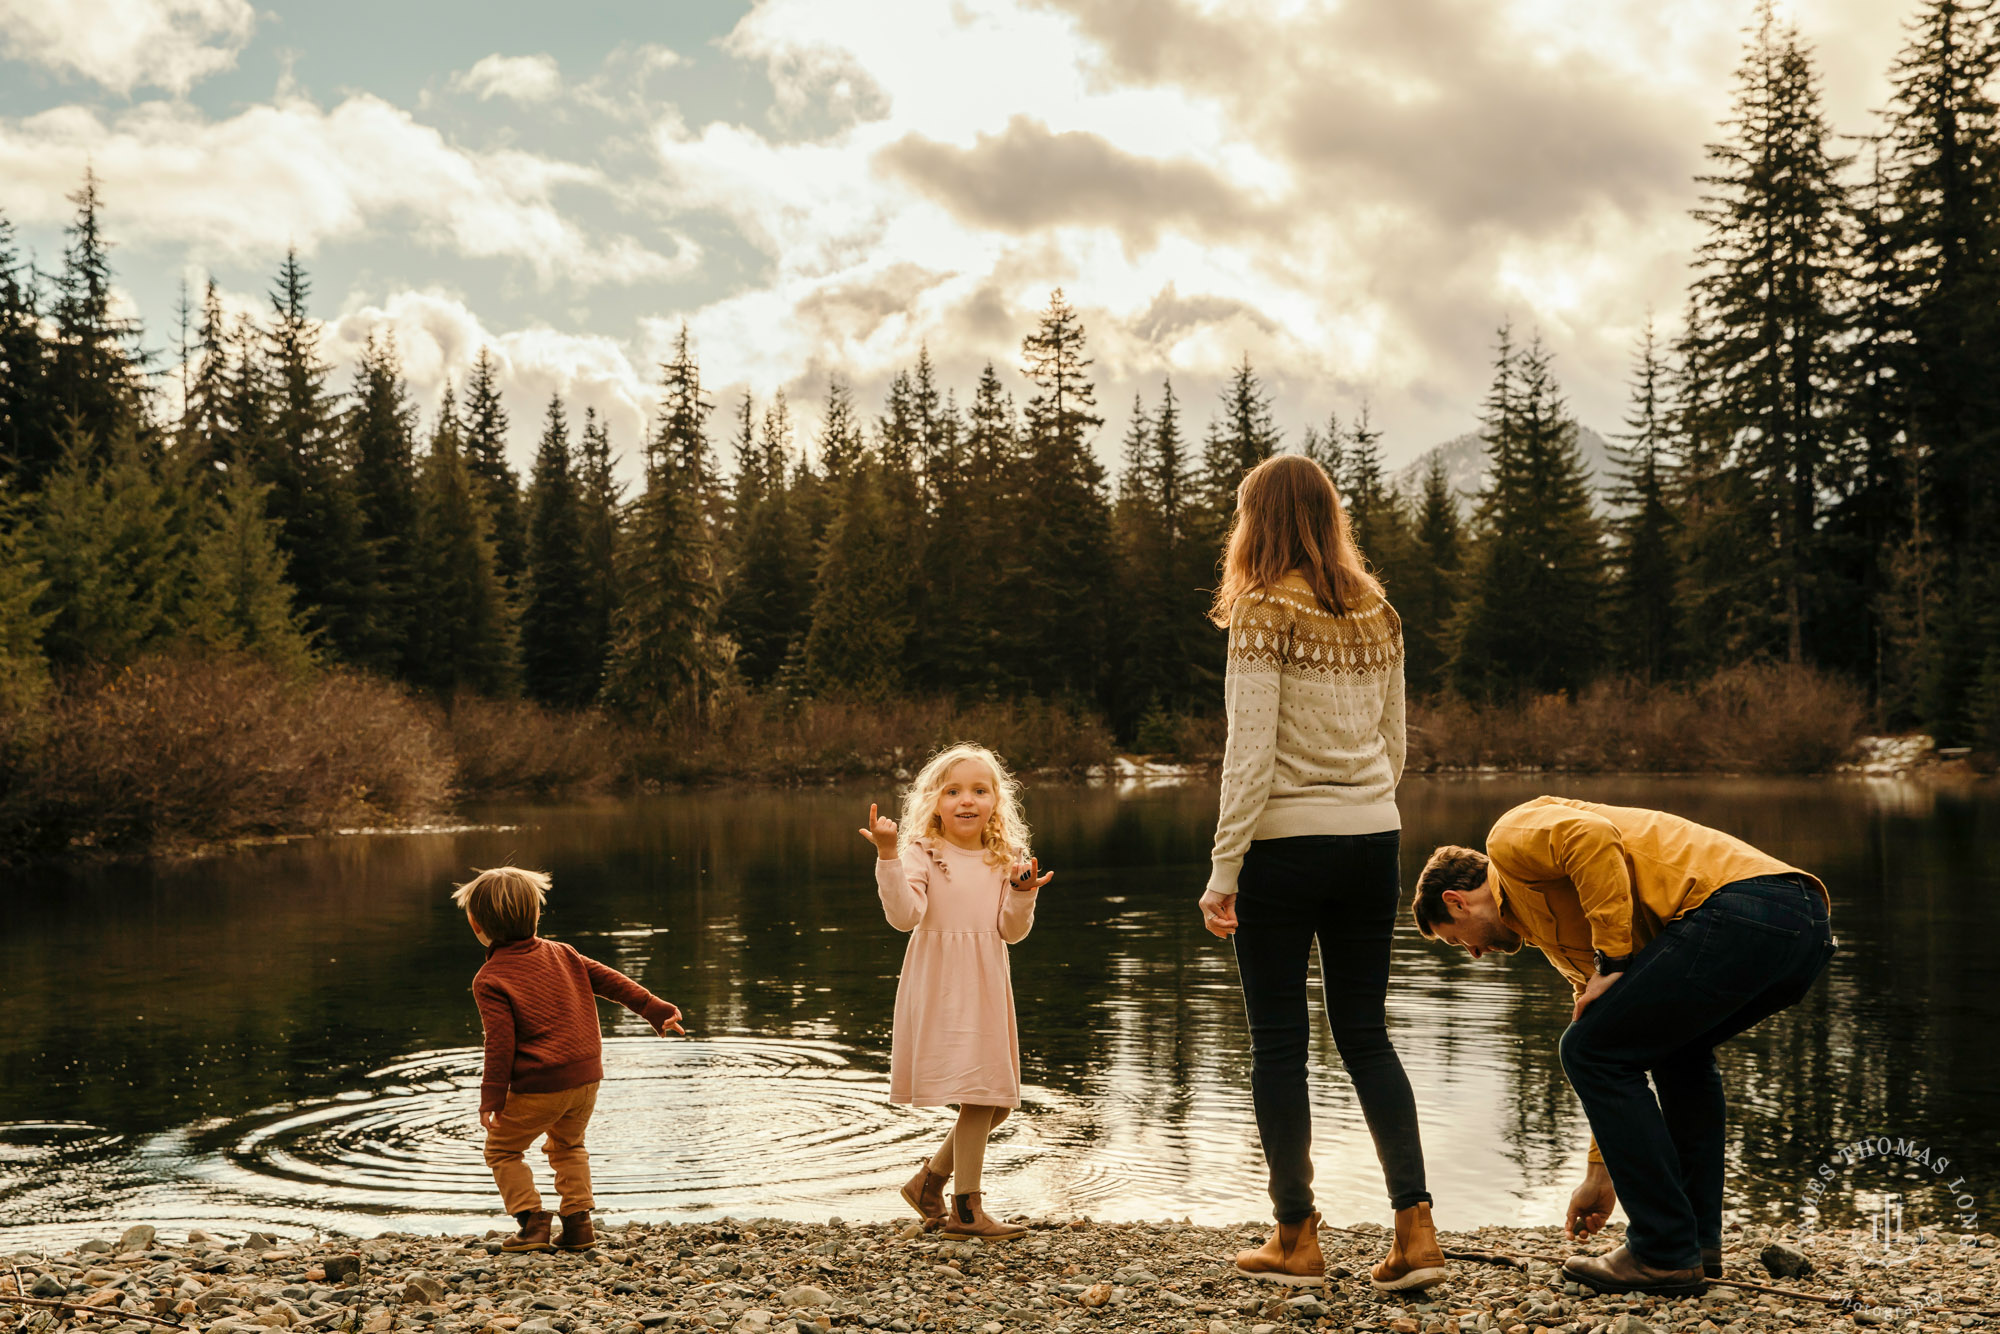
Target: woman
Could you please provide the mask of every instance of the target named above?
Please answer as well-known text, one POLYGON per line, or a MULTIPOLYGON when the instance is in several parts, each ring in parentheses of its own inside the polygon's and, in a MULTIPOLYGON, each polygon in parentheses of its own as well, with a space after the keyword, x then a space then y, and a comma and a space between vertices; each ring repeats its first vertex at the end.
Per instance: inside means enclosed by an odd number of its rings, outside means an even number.
POLYGON ((1207 929, 1234 942, 1253 1046, 1252 1093, 1278 1227, 1262 1247, 1238 1253, 1238 1270, 1292 1285, 1318 1283, 1325 1276, 1313 1205, 1306 1061, 1310 1035, 1307 978, 1312 941, 1319 939, 1328 1020, 1375 1143, 1395 1213, 1395 1241, 1372 1278, 1381 1291, 1425 1288, 1448 1277, 1431 1220, 1414 1096, 1384 1024, 1390 945, 1399 895, 1397 784, 1405 758, 1403 644, 1399 619, 1354 544, 1336 490, 1318 463, 1299 455, 1280 455, 1261 463, 1243 479, 1211 620, 1229 630, 1226 688, 1228 732, 1211 875, 1200 905, 1207 929))

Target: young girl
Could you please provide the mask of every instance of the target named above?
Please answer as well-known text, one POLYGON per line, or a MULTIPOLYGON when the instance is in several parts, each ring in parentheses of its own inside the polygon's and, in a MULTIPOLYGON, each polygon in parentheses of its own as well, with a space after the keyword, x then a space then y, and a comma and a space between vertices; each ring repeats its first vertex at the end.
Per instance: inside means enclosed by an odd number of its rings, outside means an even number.
POLYGON ((931 757, 906 793, 900 827, 871 804, 868 827, 858 831, 877 848, 877 887, 889 924, 911 934, 897 993, 891 1063, 891 1101, 912 1106, 958 1105, 958 1121, 937 1152, 922 1164, 900 1193, 925 1221, 949 1237, 995 1240, 1022 1237, 1027 1229, 994 1221, 982 1207, 980 1176, 989 1133, 1020 1103, 1019 1054, 1007 947, 1024 939, 1032 926, 1037 892, 1052 879, 1029 853, 1027 828, 1018 808, 1018 785, 991 750, 960 743, 931 757), (949 1211, 942 1192, 947 1178, 954 1184, 949 1211))

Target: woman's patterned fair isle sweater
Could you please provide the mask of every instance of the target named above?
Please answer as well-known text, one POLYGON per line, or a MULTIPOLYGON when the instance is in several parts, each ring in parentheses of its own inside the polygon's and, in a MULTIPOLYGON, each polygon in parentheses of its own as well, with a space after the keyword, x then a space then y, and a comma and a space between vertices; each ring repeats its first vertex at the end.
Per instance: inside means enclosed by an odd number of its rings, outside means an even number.
POLYGON ((1365 834, 1401 828, 1394 795, 1405 761, 1404 649, 1400 620, 1386 599, 1379 598, 1346 614, 1331 614, 1320 605, 1303 576, 1294 572, 1278 585, 1241 596, 1234 606, 1228 642, 1226 688, 1228 734, 1221 781, 1220 810, 1208 889, 1234 894, 1243 858, 1251 841, 1321 834, 1365 834))

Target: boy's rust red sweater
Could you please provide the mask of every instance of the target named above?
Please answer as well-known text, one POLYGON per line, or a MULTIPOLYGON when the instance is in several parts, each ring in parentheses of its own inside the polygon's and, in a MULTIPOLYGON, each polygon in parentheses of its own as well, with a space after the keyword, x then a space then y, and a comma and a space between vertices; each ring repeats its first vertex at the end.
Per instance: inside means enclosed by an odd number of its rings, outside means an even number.
POLYGON ((533 937, 492 946, 472 985, 485 1033, 480 1112, 501 1110, 509 1091, 532 1093, 566 1091, 603 1079, 601 1035, 594 996, 613 1000, 645 1018, 656 1030, 679 1015, 678 1009, 616 970, 584 956, 569 945, 533 937))

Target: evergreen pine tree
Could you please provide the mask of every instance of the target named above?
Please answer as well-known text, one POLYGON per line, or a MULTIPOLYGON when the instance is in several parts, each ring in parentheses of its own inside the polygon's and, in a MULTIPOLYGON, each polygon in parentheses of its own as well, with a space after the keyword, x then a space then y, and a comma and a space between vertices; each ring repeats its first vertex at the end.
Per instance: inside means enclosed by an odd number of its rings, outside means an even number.
POLYGON ((1406 633, 1406 687, 1414 694, 1431 694, 1441 688, 1450 652, 1449 632, 1457 600, 1463 560, 1464 532, 1458 500, 1451 487, 1442 455, 1434 452, 1425 472, 1414 515, 1409 572, 1394 599, 1406 633))
POLYGON ((185 498, 195 517, 187 587, 173 618, 188 636, 211 647, 250 653, 295 675, 307 671, 314 661, 303 619, 294 607, 276 522, 267 516, 268 488, 240 467, 217 475, 211 468, 200 471, 201 481, 189 485, 185 498))
POLYGON ((720 593, 717 566, 717 542, 712 518, 717 490, 705 428, 711 405, 702 392, 698 367, 683 325, 672 360, 663 366, 661 417, 647 445, 646 488, 633 504, 632 529, 606 695, 629 714, 656 725, 674 719, 705 722, 709 705, 728 668, 727 641, 715 629, 720 593))
POLYGON ((448 384, 419 478, 419 567, 422 614, 412 629, 409 674, 412 682, 446 699, 463 689, 494 696, 508 692, 516 680, 517 643, 509 600, 498 569, 486 488, 472 473, 464 457, 461 422, 448 384))
MULTIPOLYGON (((105 446, 121 426, 130 425, 143 436, 146 426, 140 414, 142 356, 132 348, 138 335, 136 322, 112 313, 112 277, 108 245, 99 216, 102 203, 94 170, 87 168, 83 185, 68 198, 78 211, 66 231, 69 239, 52 309, 57 336, 48 370, 50 394, 62 421, 85 437, 105 446)), ((30 470, 31 482, 43 474, 30 470)))
POLYGON ((463 451, 466 464, 482 488, 482 496, 491 515, 499 572, 511 598, 518 590, 525 573, 527 540, 523 524, 519 478, 508 462, 507 434, 509 421, 497 383, 497 367, 489 348, 482 347, 475 361, 468 385, 462 419, 463 451))
POLYGON ((737 663, 746 682, 761 687, 773 682, 794 647, 802 645, 809 626, 813 575, 812 551, 792 491, 793 429, 787 400, 781 388, 764 414, 760 428, 744 448, 738 483, 740 537, 736 569, 723 605, 722 624, 738 645, 737 663))
POLYGON ((288 252, 272 300, 275 319, 265 334, 264 367, 243 387, 249 396, 267 398, 253 441, 257 479, 270 487, 270 514, 281 524, 280 539, 299 605, 318 641, 340 661, 370 661, 379 651, 374 555, 364 533, 364 519, 343 450, 334 400, 325 387, 329 369, 318 352, 318 333, 305 308, 310 288, 295 252, 288 252))
POLYGON ((528 558, 520 624, 522 679, 528 697, 546 704, 574 708, 589 704, 597 683, 576 651, 588 632, 588 586, 576 461, 561 396, 550 396, 527 499, 528 558))
POLYGON ((374 582, 365 637, 347 645, 348 661, 385 674, 407 672, 410 663, 409 638, 415 619, 422 614, 417 592, 417 513, 415 451, 415 410, 410 404, 393 338, 379 339, 371 332, 363 348, 356 401, 346 420, 346 450, 361 511, 361 532, 372 559, 374 582))
POLYGON ((1886 129, 1889 179, 1883 230, 1894 260, 1878 276, 1893 289, 1903 337, 1890 344, 1891 365, 1906 397, 1904 458, 1911 471, 1901 491, 1909 524, 1896 555, 1903 631, 1922 626, 1920 642, 1909 655, 1921 680, 1918 709, 1941 741, 2000 750, 2000 616, 2000 479, 2000 108, 1996 108, 1996 75, 2000 75, 2000 9, 1988 0, 1922 0, 1894 69, 1886 129))
POLYGON ((48 684, 48 665, 40 641, 53 613, 39 609, 47 588, 37 561, 31 556, 32 533, 27 532, 18 501, 0 488, 0 720, 29 711, 42 699, 48 684))
POLYGON ((206 283, 195 338, 182 363, 185 381, 182 408, 175 446, 211 491, 219 491, 224 485, 228 467, 235 454, 228 432, 227 410, 230 387, 230 355, 229 330, 216 284, 211 277, 206 283))
POLYGON ((876 452, 870 449, 846 474, 821 550, 816 573, 810 625, 804 648, 804 668, 812 689, 821 695, 879 701, 899 693, 906 685, 903 658, 912 626, 909 613, 914 572, 897 545, 881 540, 890 509, 888 496, 894 482, 876 452))
POLYGON ((1794 31, 1779 29, 1769 0, 1760 0, 1758 25, 1738 76, 1738 88, 1725 141, 1708 146, 1712 173, 1699 178, 1708 191, 1695 215, 1707 230, 1698 252, 1699 336, 1713 391, 1709 410, 1727 440, 1726 464, 1747 473, 1761 519, 1771 535, 1767 567, 1773 647, 1794 663, 1806 660, 1805 628, 1815 608, 1822 496, 1832 467, 1839 419, 1840 345, 1845 336, 1837 260, 1847 199, 1838 175, 1847 161, 1831 154, 1812 59, 1794 31))
POLYGON ((1401 497, 1389 486, 1382 461, 1381 432, 1373 426, 1368 404, 1362 404, 1340 452, 1342 471, 1334 476, 1355 540, 1365 559, 1382 580, 1392 599, 1399 597, 1401 585, 1412 559, 1410 525, 1401 497))
POLYGON ((42 641, 50 662, 62 667, 127 664, 144 653, 171 645, 180 635, 175 615, 187 585, 188 567, 182 529, 183 498, 163 484, 139 439, 135 424, 127 418, 102 446, 82 430, 73 433, 61 466, 44 481, 25 540, 27 559, 39 566, 44 587, 36 610, 47 619, 42 641))
POLYGON ((1007 697, 1029 690, 1028 664, 1018 646, 1019 630, 1038 614, 1034 589, 1035 566, 1024 546, 1016 517, 1029 503, 1029 470, 1013 399, 1001 382, 992 362, 984 364, 965 422, 962 445, 963 483, 959 503, 963 516, 939 531, 955 534, 965 550, 979 552, 979 566, 970 576, 977 590, 962 596, 954 593, 954 627, 961 650, 956 656, 963 665, 957 688, 968 695, 1007 697))
POLYGON ((1613 497, 1622 510, 1611 524, 1615 538, 1614 571, 1607 608, 1607 635, 1615 658, 1647 683, 1662 680, 1677 668, 1679 636, 1674 604, 1681 577, 1677 557, 1677 517, 1673 504, 1672 414, 1667 399, 1667 375, 1650 319, 1642 334, 1633 386, 1633 405, 1622 447, 1613 446, 1619 472, 1613 497))
POLYGON ((1588 681, 1599 658, 1603 562, 1598 525, 1592 513, 1588 480, 1576 446, 1576 424, 1568 415, 1539 339, 1517 353, 1504 329, 1484 426, 1491 474, 1476 511, 1480 536, 1468 568, 1464 600, 1453 623, 1450 677, 1462 692, 1479 699, 1506 700, 1524 691, 1573 691, 1588 681))
POLYGON ((607 428, 589 407, 580 440, 579 497, 586 590, 584 618, 576 651, 578 675, 589 683, 587 696, 595 699, 601 690, 608 662, 619 591, 616 561, 623 504, 623 487, 615 477, 607 428))
POLYGON ((12 223, 0 215, 0 482, 13 477, 21 487, 32 487, 55 466, 61 455, 61 430, 50 375, 53 349, 44 334, 40 294, 34 273, 17 251, 12 223))
POLYGON ((1094 698, 1103 682, 1105 658, 1105 606, 1111 575, 1108 505, 1104 493, 1104 471, 1091 449, 1090 438, 1103 421, 1095 412, 1094 387, 1086 376, 1085 331, 1073 308, 1056 288, 1033 333, 1023 338, 1023 373, 1038 390, 1026 407, 1023 439, 1026 489, 1036 502, 1019 516, 1028 596, 1034 616, 1021 624, 1016 670, 1040 695, 1094 698))
POLYGON ((1244 475, 1279 449, 1281 434, 1272 420, 1269 401, 1246 353, 1221 395, 1221 412, 1211 425, 1205 449, 1204 471, 1210 506, 1217 520, 1217 531, 1225 527, 1234 509, 1236 488, 1244 475))

